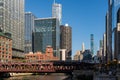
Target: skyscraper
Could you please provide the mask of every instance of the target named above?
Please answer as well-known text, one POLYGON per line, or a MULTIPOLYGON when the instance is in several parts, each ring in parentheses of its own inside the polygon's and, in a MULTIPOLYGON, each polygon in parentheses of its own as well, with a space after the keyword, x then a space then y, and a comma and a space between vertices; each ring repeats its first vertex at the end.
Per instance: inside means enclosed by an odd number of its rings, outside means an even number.
POLYGON ((104 32, 103 39, 103 54, 102 55, 103 59, 103 63, 106 63, 106 34, 104 32))
POLYGON ((4 30, 2 31, 6 33, 7 32, 11 33, 13 42, 12 48, 13 52, 13 56, 21 56, 21 54, 19 54, 24 52, 24 0, 0 0, 0 29, 4 30))
POLYGON ((91 54, 93 57, 94 53, 94 35, 92 33, 90 38, 91 44, 91 54))
POLYGON ((61 25, 60 28, 60 48, 62 49, 66 49, 66 60, 71 60, 72 50, 72 28, 67 24, 65 25, 61 25))
POLYGON ((59 20, 59 24, 63 23, 62 22, 62 5, 60 4, 58 4, 54 1, 52 8, 52 17, 57 18, 59 20))
POLYGON ((115 43, 115 55, 114 53, 115 60, 116 58, 119 62, 120 60, 120 7, 117 13, 117 27, 115 29, 115 41, 114 39, 115 43))
POLYGON ((112 54, 115 54, 111 52, 115 52, 114 48, 115 49, 113 46, 115 45, 114 41, 115 43, 114 39, 115 40, 114 38, 115 36, 111 34, 115 31, 115 28, 117 24, 117 19, 116 15, 117 17, 117 12, 120 6, 120 0, 108 0, 108 10, 106 18, 107 18, 106 21, 107 19, 106 24, 107 24, 106 27, 106 49, 107 61, 111 61, 113 58, 112 54))
POLYGON ((99 50, 99 54, 101 58, 101 59, 103 63, 103 40, 100 40, 100 45, 99 50))
POLYGON ((113 21, 112 23, 113 18, 112 20, 113 14, 112 10, 113 12, 113 0, 109 0, 108 3, 108 11, 106 15, 106 54, 107 62, 110 61, 112 61, 112 29, 113 21))
POLYGON ((82 44, 82 52, 86 51, 85 50, 85 47, 83 42, 82 44))
POLYGON ((30 12, 26 12, 25 15, 25 31, 24 29, 25 33, 25 53, 33 52, 32 51, 32 33, 34 30, 34 20, 36 17, 30 12))
POLYGON ((58 19, 54 18, 43 18, 41 19, 35 19, 34 23, 36 24, 34 24, 35 28, 35 32, 33 34, 33 52, 41 51, 41 52, 45 53, 46 46, 51 45, 49 46, 53 47, 54 52, 54 56, 57 56, 59 59, 60 55, 58 50, 60 49, 60 37, 59 28, 58 19))

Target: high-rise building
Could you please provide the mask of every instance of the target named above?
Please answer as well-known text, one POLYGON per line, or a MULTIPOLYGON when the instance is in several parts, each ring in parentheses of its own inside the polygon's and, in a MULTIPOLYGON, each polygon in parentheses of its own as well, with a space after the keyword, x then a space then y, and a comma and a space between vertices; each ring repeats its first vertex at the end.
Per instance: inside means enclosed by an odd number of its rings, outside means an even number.
POLYGON ((114 40, 115 36, 111 34, 115 31, 115 28, 117 24, 117 20, 116 17, 117 19, 116 15, 117 17, 117 12, 120 6, 119 3, 120 5, 120 0, 108 0, 108 10, 106 18, 107 21, 106 22, 107 26, 106 24, 106 48, 107 62, 110 61, 112 61, 113 57, 112 54, 115 54, 112 52, 116 51, 114 49, 116 48, 112 47, 116 44, 114 43, 115 41, 114 42, 115 38, 114 40))
POLYGON ((99 54, 101 57, 102 62, 103 60, 103 40, 100 40, 100 45, 99 50, 99 54))
POLYGON ((82 52, 86 51, 85 50, 85 46, 83 42, 82 44, 82 52))
POLYGON ((119 62, 120 60, 120 52, 119 54, 120 50, 120 7, 117 13, 117 27, 115 29, 115 36, 114 34, 115 38, 115 41, 114 39, 115 43, 115 52, 114 50, 115 54, 114 53, 115 60, 116 58, 119 62))
POLYGON ((117 27, 115 31, 115 55, 114 53, 115 60, 116 58, 119 62, 120 60, 120 22, 119 24, 118 22, 117 27))
POLYGON ((102 50, 103 46, 103 40, 100 40, 100 47, 102 50))
MULTIPOLYGON (((74 56, 73 59, 74 60, 80 60, 81 51, 77 51, 74 56)), ((82 57, 83 59, 83 54, 82 57)))
POLYGON ((21 54, 19 54, 24 52, 24 0, 0 0, 0 29, 2 29, 5 34, 7 32, 11 33, 12 37, 13 44, 12 47, 13 52, 13 56, 21 56, 21 54))
POLYGON ((66 60, 71 60, 72 50, 72 28, 67 24, 65 25, 61 25, 60 28, 60 48, 62 49, 66 49, 66 60))
POLYGON ((54 52, 54 56, 58 56, 56 57, 60 58, 59 50, 60 48, 60 30, 59 32, 60 29, 58 20, 55 18, 42 18, 40 19, 35 19, 34 24, 35 28, 35 32, 33 34, 33 52, 35 52, 39 51, 45 53, 46 47, 46 46, 51 45, 49 46, 53 47, 54 52))
POLYGON ((117 23, 120 23, 120 7, 117 12, 117 23))
POLYGON ((92 57, 94 54, 94 35, 92 33, 90 37, 91 44, 90 48, 91 46, 91 51, 90 49, 91 53, 92 57))
POLYGON ((63 23, 62 22, 62 5, 61 4, 57 4, 55 1, 55 0, 54 1, 52 8, 52 17, 57 18, 59 20, 59 24, 63 23))
POLYGON ((106 34, 105 32, 106 36, 106 51, 105 60, 107 64, 109 57, 108 59, 109 56, 107 55, 110 55, 109 51, 110 53, 110 48, 112 48, 112 44, 110 43, 112 39, 112 36, 110 32, 111 32, 111 28, 113 28, 108 25, 109 21, 109 12, 107 12, 105 17, 106 23, 106 34))
POLYGON ((30 12, 26 12, 25 15, 25 30, 24 28, 25 34, 25 53, 33 52, 32 51, 32 33, 34 30, 34 20, 36 17, 30 12))
POLYGON ((108 0, 108 11, 106 15, 106 54, 107 62, 110 61, 112 61, 112 30, 113 20, 112 16, 113 18, 113 8, 114 10, 113 4, 113 0, 108 0))
POLYGON ((102 55, 103 59, 103 63, 106 63, 106 34, 104 32, 103 39, 103 54, 102 55))

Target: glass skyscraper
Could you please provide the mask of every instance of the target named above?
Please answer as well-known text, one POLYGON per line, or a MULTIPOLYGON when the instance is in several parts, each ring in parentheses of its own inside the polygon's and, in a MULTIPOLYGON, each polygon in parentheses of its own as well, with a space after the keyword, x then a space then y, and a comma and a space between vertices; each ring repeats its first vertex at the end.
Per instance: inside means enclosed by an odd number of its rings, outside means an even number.
POLYGON ((60 38, 60 34, 59 31, 60 33, 59 29, 60 31, 59 27, 59 23, 58 19, 54 18, 44 18, 42 19, 35 19, 34 23, 36 24, 34 24, 35 28, 35 32, 33 34, 33 52, 41 51, 41 52, 45 53, 46 46, 50 45, 51 46, 53 47, 54 52, 54 56, 55 56, 59 57, 60 55, 59 54, 59 50, 58 52, 60 45, 60 41, 59 36, 60 38))
POLYGON ((60 4, 56 4, 58 3, 54 2, 52 8, 52 17, 57 18, 58 19, 60 24, 61 24, 62 20, 62 5, 60 4))
POLYGON ((108 0, 108 11, 106 17, 106 42, 107 40, 106 45, 106 49, 107 53, 106 51, 107 55, 106 53, 107 57, 107 61, 111 61, 114 57, 113 58, 114 50, 114 44, 115 40, 114 42, 114 36, 113 32, 114 32, 117 25, 117 12, 120 7, 120 0, 108 0))
POLYGON ((13 45, 12 46, 13 52, 13 56, 20 56, 19 54, 24 52, 24 0, 0 0, 0 30, 1 28, 4 32, 8 32, 12 34, 13 45))
POLYGON ((30 12, 26 12, 25 15, 25 53, 33 52, 32 51, 32 33, 34 30, 34 20, 36 17, 30 12))

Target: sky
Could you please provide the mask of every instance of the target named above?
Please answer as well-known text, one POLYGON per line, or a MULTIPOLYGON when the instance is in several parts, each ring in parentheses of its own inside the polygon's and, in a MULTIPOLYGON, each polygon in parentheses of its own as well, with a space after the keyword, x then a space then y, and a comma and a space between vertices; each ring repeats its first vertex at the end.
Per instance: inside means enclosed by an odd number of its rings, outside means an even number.
MULTIPOLYGON (((103 35, 105 31, 105 16, 108 9, 108 0, 56 0, 56 3, 62 4, 62 23, 63 25, 67 23, 68 24, 72 27, 72 54, 73 56, 76 52, 77 51, 82 49, 82 44, 84 41, 85 47, 85 49, 90 49, 90 34, 94 34, 94 44, 95 50, 96 52, 99 48, 99 42, 102 38, 103 40, 103 35)), ((36 17, 41 18, 51 17, 52 15, 52 5, 54 1, 55 0, 25 0, 25 12, 32 12, 36 17)))

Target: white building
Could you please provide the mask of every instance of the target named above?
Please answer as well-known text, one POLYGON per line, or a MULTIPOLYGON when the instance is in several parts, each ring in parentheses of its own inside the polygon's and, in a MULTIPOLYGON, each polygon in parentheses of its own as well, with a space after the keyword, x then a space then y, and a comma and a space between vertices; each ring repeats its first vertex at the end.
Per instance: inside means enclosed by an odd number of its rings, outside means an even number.
POLYGON ((52 17, 54 17, 58 19, 61 25, 62 20, 61 22, 62 14, 62 5, 60 4, 58 4, 54 1, 52 8, 52 17))

